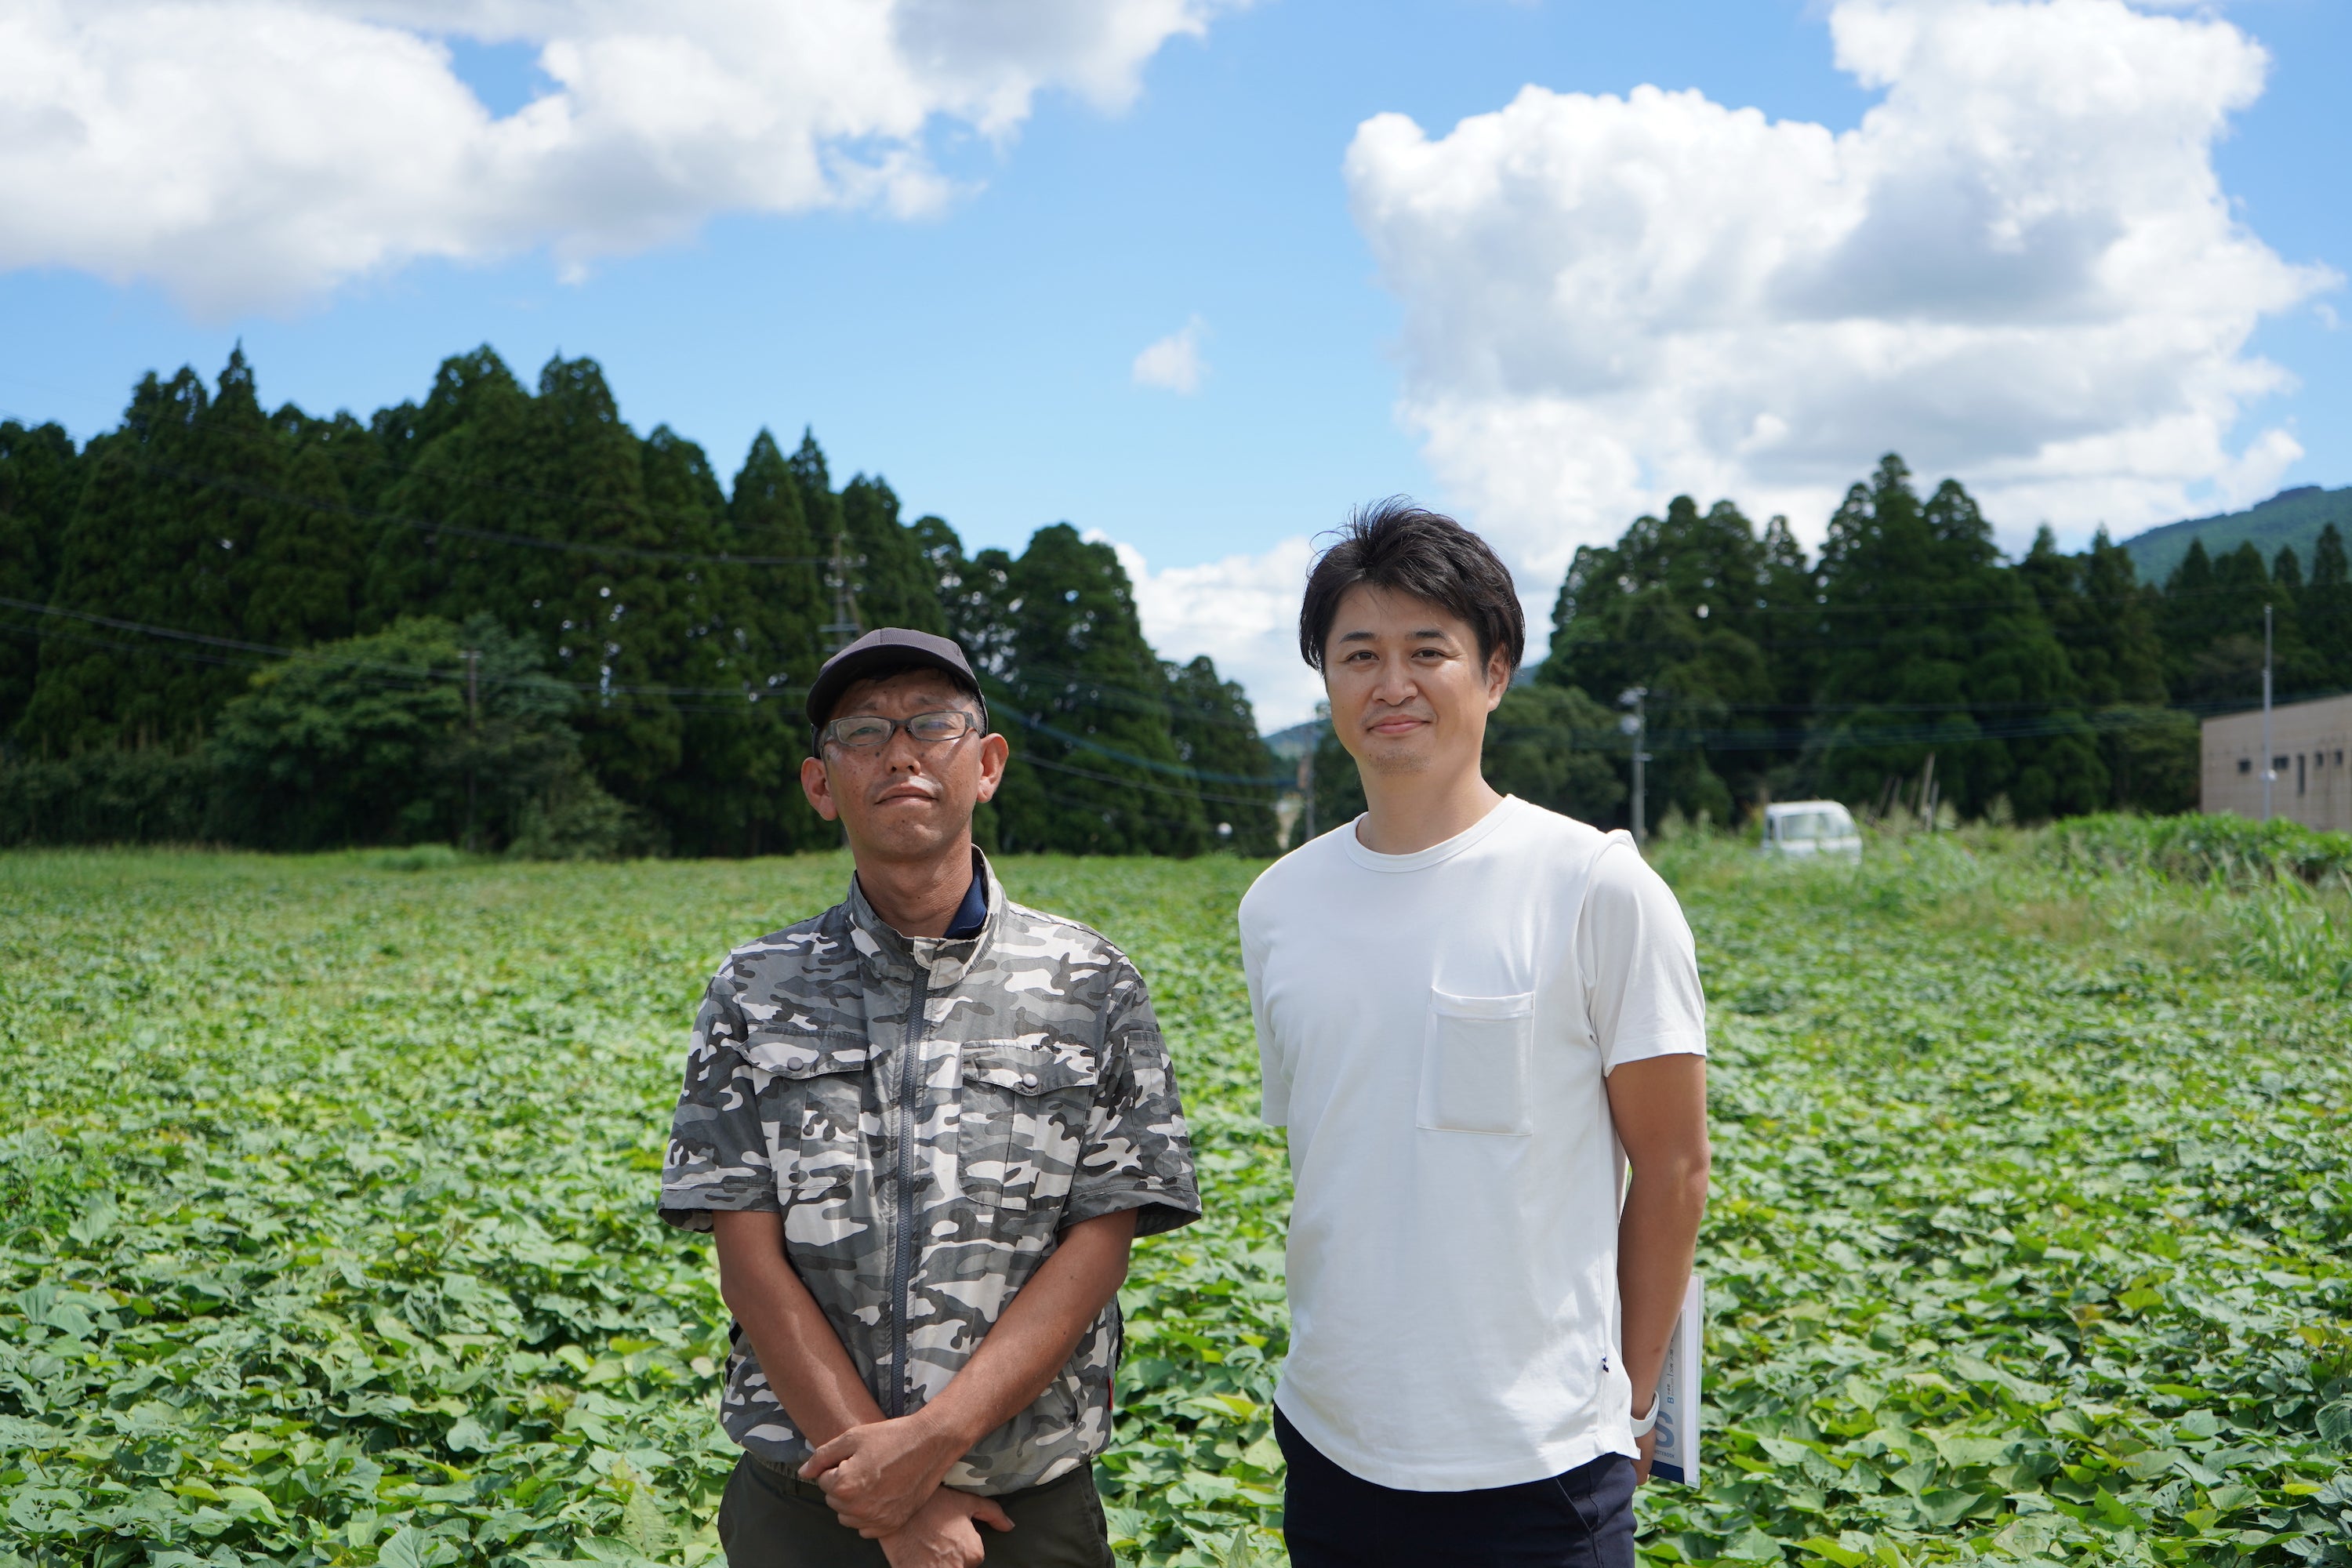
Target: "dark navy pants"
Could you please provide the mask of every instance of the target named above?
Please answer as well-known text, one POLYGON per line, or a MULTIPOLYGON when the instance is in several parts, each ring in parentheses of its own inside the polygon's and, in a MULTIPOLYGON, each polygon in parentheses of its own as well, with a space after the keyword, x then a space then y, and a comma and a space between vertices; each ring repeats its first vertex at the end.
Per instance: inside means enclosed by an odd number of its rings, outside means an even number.
POLYGON ((1276 1408, 1276 1435, 1286 1459, 1285 1534, 1293 1568, 1633 1568, 1633 1461, 1612 1453, 1554 1478, 1496 1489, 1444 1492, 1398 1490, 1371 1483, 1341 1468, 1308 1444, 1276 1408))

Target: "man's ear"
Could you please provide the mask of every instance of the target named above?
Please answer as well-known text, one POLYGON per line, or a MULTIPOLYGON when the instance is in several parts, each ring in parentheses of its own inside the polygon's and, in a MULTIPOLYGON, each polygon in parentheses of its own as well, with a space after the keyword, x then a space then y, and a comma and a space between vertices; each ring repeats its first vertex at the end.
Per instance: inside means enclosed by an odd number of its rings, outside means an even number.
POLYGON ((1009 760, 1009 741, 1002 733, 988 733, 982 738, 980 752, 980 778, 976 800, 982 804, 990 801, 1001 786, 1009 760))
POLYGON ((1507 651, 1499 647, 1489 656, 1487 670, 1487 710, 1490 713, 1497 707, 1502 697, 1507 690, 1515 671, 1510 664, 1507 651))
POLYGON ((800 779, 804 794, 810 804, 822 818, 829 822, 838 820, 838 806, 830 791, 829 779, 823 763, 818 757, 804 758, 800 767, 800 779))

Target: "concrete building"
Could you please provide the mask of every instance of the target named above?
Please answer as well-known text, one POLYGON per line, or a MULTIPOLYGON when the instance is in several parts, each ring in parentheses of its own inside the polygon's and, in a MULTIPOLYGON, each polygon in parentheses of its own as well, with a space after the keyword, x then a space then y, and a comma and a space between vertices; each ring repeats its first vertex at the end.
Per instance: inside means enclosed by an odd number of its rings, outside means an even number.
MULTIPOLYGON (((2352 694, 2322 700, 2274 706, 2271 721, 2271 813, 2317 829, 2352 830, 2352 694)), ((2229 813, 2257 820, 2263 816, 2263 713, 2257 709, 2204 720, 2202 727, 2201 809, 2208 814, 2229 813)))

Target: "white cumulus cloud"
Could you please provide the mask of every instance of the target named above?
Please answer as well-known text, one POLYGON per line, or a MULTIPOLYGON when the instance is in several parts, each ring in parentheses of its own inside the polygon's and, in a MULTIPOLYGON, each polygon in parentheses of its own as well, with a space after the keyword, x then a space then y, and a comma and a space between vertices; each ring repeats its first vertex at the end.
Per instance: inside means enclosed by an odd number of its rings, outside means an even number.
POLYGON ((1324 694, 1320 679, 1299 658, 1296 631, 1300 595, 1314 552, 1308 539, 1297 536, 1256 555, 1236 555, 1197 565, 1152 570, 1145 557, 1129 544, 1114 546, 1132 583, 1144 631, 1161 657, 1181 662, 1204 653, 1213 658, 1222 678, 1240 680, 1248 693, 1262 730, 1274 731, 1308 719, 1324 694))
POLYGON ((1200 353, 1200 342, 1206 326, 1197 314, 1183 328, 1150 344, 1138 354, 1132 363, 1132 378, 1138 385, 1163 388, 1186 396, 1197 391, 1208 369, 1200 353))
POLYGON ((2260 46, 2225 20, 2137 11, 2117 0, 1837 0, 1828 15, 1838 65, 1885 97, 1847 133, 1646 86, 1621 98, 1526 89, 1509 104, 1435 138, 1395 113, 1362 123, 1344 163, 1353 212, 1405 314, 1401 413, 1456 503, 1503 545, 1528 588, 1547 598, 1577 543, 1607 539, 1677 492, 1736 499, 1759 518, 1776 510, 1815 535, 1844 487, 1891 449, 1928 478, 1958 474, 2013 542, 2045 519, 2076 539, 2102 521, 2120 531, 2266 494, 2301 450, 2286 429, 2238 430, 2244 411, 2287 378, 2246 349, 2255 325, 2338 281, 2322 268, 2288 265, 2233 216, 2210 155, 2230 116, 2259 97, 2268 61, 2260 46))
POLYGON ((688 5, 616 0, 10 0, 0 20, 0 268, 65 266, 121 281, 154 280, 202 312, 286 306, 351 279, 422 258, 484 258, 547 245, 568 268, 680 237, 719 211, 785 213, 847 205, 919 214, 953 194, 928 155, 928 136, 944 121, 1001 141, 1020 127, 1039 92, 1066 89, 1113 110, 1134 96, 1141 67, 1171 37, 1200 34, 1225 0, 1035 0, 984 5, 960 0, 705 0, 688 5), (493 116, 453 70, 445 37, 531 47, 552 89, 511 115, 493 116))

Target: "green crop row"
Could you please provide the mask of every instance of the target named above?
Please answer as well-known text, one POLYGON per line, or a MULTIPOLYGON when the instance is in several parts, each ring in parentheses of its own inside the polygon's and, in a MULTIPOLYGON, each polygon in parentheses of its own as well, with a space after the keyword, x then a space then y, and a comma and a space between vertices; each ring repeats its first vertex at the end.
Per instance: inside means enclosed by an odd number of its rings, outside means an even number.
POLYGON ((1998 833, 1913 840, 1859 868, 1778 867, 1706 845, 1664 859, 1691 909, 1716 1002, 1713 1111, 1719 1178, 1701 1259, 1709 1275, 1713 1479, 1702 1492, 1654 1498, 1654 1556, 1860 1563, 1945 1558, 2133 1562, 2347 1561, 2352 1536, 2352 1057, 2336 986, 2300 984, 2231 937, 2294 910, 2345 960, 2343 900, 2287 886, 2232 896, 2137 872, 2060 868, 2046 839, 1998 833))
MULTIPOLYGON (((847 868, 838 856, 740 864, 482 866, 447 860, 112 854, 0 856, 0 1563, 47 1565, 699 1563, 716 1552, 709 1519, 732 1457, 711 1415, 725 1328, 705 1243, 656 1225, 649 1207, 687 1013, 720 952, 836 898, 847 868)), ((1877 847, 1863 868, 1783 866, 1696 835, 1660 850, 1692 918, 1713 1003, 1717 1195, 1702 1246, 1710 1320, 1706 1486, 1643 1493, 1644 1550, 1654 1561, 2352 1563, 2352 1062, 2336 973, 2349 929, 2341 888, 2300 879, 2189 881, 2145 858, 2095 858, 2034 835, 1968 833, 1877 847)), ((1098 1470, 1123 1559, 1150 1565, 1280 1563, 1280 1460, 1269 1436, 1271 1389, 1287 1336, 1280 1279, 1288 1182, 1279 1137, 1256 1123, 1255 1058, 1231 917, 1253 866, 1211 860, 1010 860, 1014 893, 1101 926, 1137 956, 1171 1036, 1201 1158, 1207 1220, 1137 1248, 1117 1441, 1098 1470)))

